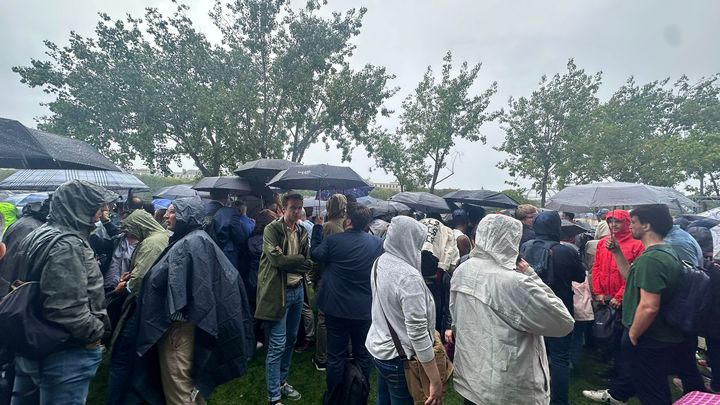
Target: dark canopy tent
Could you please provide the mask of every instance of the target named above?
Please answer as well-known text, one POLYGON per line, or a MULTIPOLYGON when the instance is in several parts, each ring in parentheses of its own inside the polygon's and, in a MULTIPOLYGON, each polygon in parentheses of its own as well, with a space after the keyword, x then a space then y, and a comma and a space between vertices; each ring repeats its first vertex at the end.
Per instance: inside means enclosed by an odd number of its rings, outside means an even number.
POLYGON ((0 167, 23 169, 64 169, 121 171, 112 162, 101 154, 92 146, 82 141, 45 132, 25 127, 20 122, 0 117, 0 167))

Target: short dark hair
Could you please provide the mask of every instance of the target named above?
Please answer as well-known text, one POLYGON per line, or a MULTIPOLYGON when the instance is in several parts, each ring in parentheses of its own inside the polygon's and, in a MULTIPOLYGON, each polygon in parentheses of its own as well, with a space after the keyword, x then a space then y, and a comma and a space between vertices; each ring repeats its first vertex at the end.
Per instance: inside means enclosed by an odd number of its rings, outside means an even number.
POLYGON ((349 206, 348 213, 348 217, 351 221, 353 230, 363 231, 368 224, 372 221, 372 214, 371 210, 367 206, 359 204, 353 204, 349 206))
POLYGON ((631 217, 636 217, 641 224, 650 224, 652 230, 664 238, 670 231, 673 225, 673 220, 668 208, 666 205, 658 204, 653 205, 647 205, 639 206, 630 212, 631 217))
POLYGON ((303 196, 300 194, 296 192, 292 191, 288 191, 285 195, 282 196, 282 205, 283 207, 287 207, 288 203, 289 200, 294 199, 298 200, 303 201, 303 196))
POLYGON ((128 209, 131 210, 142 209, 143 207, 144 202, 142 198, 138 196, 132 196, 128 202, 128 209))

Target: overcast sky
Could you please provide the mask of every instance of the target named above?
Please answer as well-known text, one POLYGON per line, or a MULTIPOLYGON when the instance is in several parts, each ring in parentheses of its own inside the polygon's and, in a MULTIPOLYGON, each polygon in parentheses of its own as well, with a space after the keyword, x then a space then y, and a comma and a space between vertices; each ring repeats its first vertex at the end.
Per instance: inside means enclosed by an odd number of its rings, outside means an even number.
MULTIPOLYGON (((452 50, 456 62, 483 63, 475 91, 482 91, 494 81, 498 81, 498 92, 493 98, 490 109, 505 108, 509 96, 528 96, 536 87, 541 75, 563 71, 569 57, 588 72, 603 71, 603 83, 599 96, 606 98, 632 75, 641 83, 668 77, 674 80, 684 73, 693 79, 720 72, 720 54, 717 50, 717 40, 720 36, 720 2, 715 0, 685 2, 649 0, 592 1, 412 0, 330 0, 326 11, 364 6, 368 8, 352 64, 359 67, 367 63, 384 66, 397 77, 393 84, 402 90, 387 104, 397 111, 403 98, 413 91, 428 65, 438 68, 446 51, 452 50)), ((88 1, 7 0, 0 2, 0 117, 12 118, 34 127, 36 118, 49 113, 41 104, 50 100, 41 90, 29 88, 19 82, 19 76, 10 71, 12 66, 27 65, 32 58, 45 59, 43 40, 48 39, 64 46, 71 30, 91 36, 100 11, 108 12, 112 17, 120 17, 127 13, 140 17, 144 7, 151 6, 167 11, 172 9, 171 1, 108 0, 88 1)), ((500 144, 504 135, 496 123, 483 125, 482 131, 487 137, 487 144, 459 142, 455 174, 438 187, 504 189, 509 176, 494 166, 504 155, 491 149, 500 144)), ((220 38, 207 15, 212 1, 187 1, 192 19, 211 40, 220 38)), ((378 181, 390 181, 392 177, 377 170, 369 172, 373 162, 362 149, 357 149, 350 165, 363 176, 378 181)), ((315 145, 306 154, 305 163, 341 164, 339 153, 326 153, 322 145, 315 145)), ((389 120, 385 124, 393 128, 397 121, 389 120)))

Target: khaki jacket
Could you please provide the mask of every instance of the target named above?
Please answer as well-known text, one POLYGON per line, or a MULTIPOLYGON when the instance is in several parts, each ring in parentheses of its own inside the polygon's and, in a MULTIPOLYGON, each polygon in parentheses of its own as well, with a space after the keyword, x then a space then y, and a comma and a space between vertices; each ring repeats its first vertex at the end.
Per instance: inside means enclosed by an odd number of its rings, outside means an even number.
POLYGON ((286 272, 305 274, 312 269, 312 262, 309 257, 309 239, 307 231, 302 226, 298 225, 300 254, 294 255, 283 254, 276 249, 277 245, 282 247, 283 252, 288 252, 287 232, 284 219, 280 218, 267 225, 263 234, 263 247, 258 272, 257 303, 255 318, 263 320, 277 321, 283 317, 286 304, 286 272))

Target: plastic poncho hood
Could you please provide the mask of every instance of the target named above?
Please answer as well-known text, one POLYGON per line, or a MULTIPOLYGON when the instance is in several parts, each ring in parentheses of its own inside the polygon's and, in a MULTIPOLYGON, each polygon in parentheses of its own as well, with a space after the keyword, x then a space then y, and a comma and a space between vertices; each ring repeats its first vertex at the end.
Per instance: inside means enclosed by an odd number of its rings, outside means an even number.
POLYGON ((142 241, 155 232, 161 232, 165 233, 164 229, 149 213, 142 209, 135 210, 122 221, 121 228, 122 231, 135 237, 142 241))
POLYGON ((545 211, 538 213, 533 222, 533 229, 538 239, 560 241, 562 232, 562 221, 558 212, 554 211, 545 211))
POLYGON ((405 216, 399 216, 392 219, 388 228, 383 247, 386 253, 390 254, 404 261, 419 271, 421 263, 421 249, 427 234, 427 228, 419 222, 412 218, 405 216))
POLYGON ((172 203, 175 209, 176 216, 176 220, 190 227, 197 227, 202 225, 205 217, 205 209, 204 205, 199 197, 189 197, 185 198, 180 198, 173 201, 172 203))
POLYGON ((485 258, 489 258, 496 262, 500 267, 511 270, 515 268, 519 252, 520 241, 522 236, 523 227, 521 222, 508 216, 499 214, 489 214, 482 219, 478 225, 476 232, 475 242, 476 244, 471 253, 471 257, 485 258))
POLYGON ((50 224, 60 225, 82 234, 89 235, 95 228, 95 215, 102 205, 116 200, 118 195, 96 184, 80 180, 74 180, 60 185, 53 195, 48 218, 50 224))

